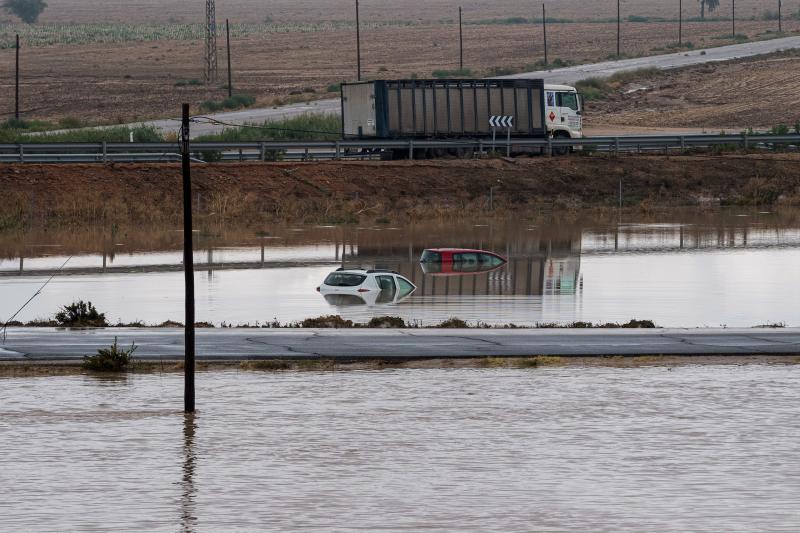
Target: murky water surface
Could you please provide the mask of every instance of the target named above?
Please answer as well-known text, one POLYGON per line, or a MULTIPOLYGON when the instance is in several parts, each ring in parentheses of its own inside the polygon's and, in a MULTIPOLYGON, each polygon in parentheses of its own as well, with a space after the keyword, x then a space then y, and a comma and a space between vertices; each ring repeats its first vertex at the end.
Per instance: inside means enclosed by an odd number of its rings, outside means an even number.
POLYGON ((800 426, 797 414, 800 366, 751 365, 629 369, 593 368, 406 370, 324 373, 211 373, 198 375, 198 415, 188 419, 181 413, 182 375, 134 375, 120 379, 96 379, 89 376, 0 379, 0 530, 7 531, 394 531, 797 531, 800 524, 800 426))
MULTIPOLYGON (((384 225, 354 227, 309 226, 251 229, 201 228, 196 238, 197 319, 217 323, 291 322, 325 314, 338 314, 358 322, 377 316, 392 315, 428 325, 456 316, 473 322, 531 324, 545 322, 654 320, 661 326, 751 326, 778 322, 800 326, 800 286, 797 282, 797 266, 800 262, 800 218, 797 212, 780 213, 730 210, 705 213, 638 216, 620 220, 579 217, 567 220, 433 223, 399 227, 384 225), (344 305, 328 302, 315 290, 330 271, 340 266, 396 269, 419 287, 409 298, 391 305, 344 305), (433 247, 463 247, 487 249, 508 257, 509 263, 497 270, 482 273, 439 275, 423 272, 418 262, 423 249, 433 247)), ((0 236, 0 319, 7 319, 66 261, 65 269, 17 316, 21 321, 52 317, 59 307, 76 299, 90 300, 114 322, 181 320, 183 312, 183 282, 180 232, 171 229, 113 232, 100 229, 84 234, 56 231, 0 236)))

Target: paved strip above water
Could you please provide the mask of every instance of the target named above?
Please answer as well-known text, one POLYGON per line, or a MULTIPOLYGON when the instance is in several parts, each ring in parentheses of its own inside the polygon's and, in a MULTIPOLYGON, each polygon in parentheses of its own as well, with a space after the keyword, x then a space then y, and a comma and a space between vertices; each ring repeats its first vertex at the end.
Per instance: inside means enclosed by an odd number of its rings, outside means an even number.
MULTIPOLYGON (((638 355, 738 355, 761 354, 777 355, 800 354, 800 328, 755 329, 664 329, 642 330, 508 329, 407 329, 403 330, 257 329, 206 329, 197 331, 196 351, 199 360, 227 360, 284 358, 385 359, 463 358, 488 356, 513 357, 544 355, 571 356, 638 355)), ((0 361, 74 361, 111 344, 116 336, 120 345, 137 344, 136 357, 142 360, 183 359, 183 329, 126 328, 73 330, 46 328, 9 328, 5 344, 0 345, 0 361)))

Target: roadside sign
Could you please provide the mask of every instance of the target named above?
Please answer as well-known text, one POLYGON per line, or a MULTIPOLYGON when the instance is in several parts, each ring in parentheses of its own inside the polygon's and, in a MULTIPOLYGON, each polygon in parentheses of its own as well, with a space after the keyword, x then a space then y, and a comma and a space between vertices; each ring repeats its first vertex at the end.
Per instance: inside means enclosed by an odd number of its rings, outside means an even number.
POLYGON ((501 127, 507 129, 507 156, 510 157, 511 151, 511 133, 513 126, 513 116, 490 116, 489 123, 492 129, 492 150, 496 151, 496 128, 501 127))
POLYGON ((502 127, 509 128, 513 127, 513 116, 490 116, 489 123, 490 127, 502 127))

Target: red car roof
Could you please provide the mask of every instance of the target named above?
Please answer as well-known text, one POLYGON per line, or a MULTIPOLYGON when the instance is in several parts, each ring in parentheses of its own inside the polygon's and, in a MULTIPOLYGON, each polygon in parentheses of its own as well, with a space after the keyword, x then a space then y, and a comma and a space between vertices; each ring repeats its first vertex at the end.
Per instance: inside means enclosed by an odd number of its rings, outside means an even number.
POLYGON ((461 253, 484 253, 501 257, 503 257, 496 253, 491 251, 475 249, 457 248, 432 248, 424 250, 426 251, 436 252, 440 253, 444 252, 461 253))

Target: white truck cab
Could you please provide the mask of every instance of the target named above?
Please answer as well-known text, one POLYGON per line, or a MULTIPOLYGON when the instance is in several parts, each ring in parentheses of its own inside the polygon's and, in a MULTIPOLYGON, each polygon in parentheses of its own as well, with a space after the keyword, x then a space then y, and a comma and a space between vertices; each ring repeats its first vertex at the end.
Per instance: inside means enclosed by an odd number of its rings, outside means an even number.
POLYGON ((545 96, 545 122, 549 135, 554 138, 582 138, 582 123, 583 101, 573 86, 562 85, 544 84, 545 96))

